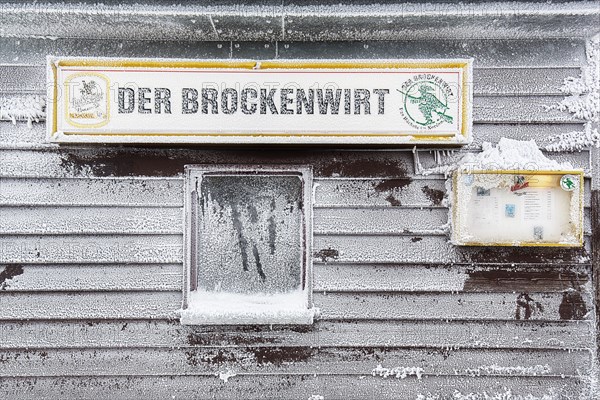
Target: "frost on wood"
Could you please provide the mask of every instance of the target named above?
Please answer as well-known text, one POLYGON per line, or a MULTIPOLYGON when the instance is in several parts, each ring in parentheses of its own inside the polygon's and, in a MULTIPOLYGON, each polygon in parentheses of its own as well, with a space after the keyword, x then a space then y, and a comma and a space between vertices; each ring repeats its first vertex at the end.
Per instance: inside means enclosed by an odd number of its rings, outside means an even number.
POLYGON ((554 171, 563 170, 572 170, 573 166, 569 163, 560 163, 556 161, 548 159, 540 150, 535 140, 521 141, 505 138, 501 138, 496 146, 486 142, 482 144, 483 151, 479 153, 467 153, 460 161, 457 167, 464 171, 481 170, 550 170, 554 171))
POLYGON ((17 97, 0 97, 0 120, 9 120, 16 124, 16 121, 21 120, 26 120, 29 126, 33 121, 38 122, 46 116, 45 107, 46 103, 44 97, 35 95, 29 95, 31 96, 17 97))
POLYGON ((416 376, 420 380, 424 371, 421 367, 405 367, 385 368, 380 364, 378 364, 377 367, 372 370, 372 376, 380 376, 384 378, 391 376, 396 377, 394 378, 404 379, 409 376, 416 376))
POLYGON ((579 77, 570 77, 565 80, 561 90, 568 96, 557 104, 547 108, 570 112, 576 117, 586 122, 584 131, 575 131, 551 137, 552 143, 545 147, 549 151, 572 151, 595 147, 600 148, 600 134, 597 129, 600 118, 600 35, 587 42, 587 66, 583 67, 579 77))
MULTIPOLYGON (((442 174, 448 176, 454 171, 458 169, 462 171, 487 170, 572 170, 573 166, 569 163, 560 163, 546 157, 539 148, 535 140, 523 141, 516 140, 502 137, 499 141, 496 146, 488 142, 482 143, 482 151, 477 153, 467 153, 456 163, 444 165, 438 165, 429 169, 420 169, 421 175, 442 174)), ((441 158, 438 154, 435 159, 441 158)))
POLYGON ((475 377, 475 376, 488 375, 531 375, 535 376, 540 375, 546 375, 552 372, 550 365, 538 365, 525 367, 521 366, 508 367, 496 365, 482 366, 475 368, 468 368, 464 371, 469 375, 475 377))
POLYGON ((433 394, 429 393, 425 395, 421 394, 417 396, 416 400, 443 400, 447 399, 460 400, 557 400, 561 397, 552 391, 546 393, 540 394, 514 395, 510 389, 507 389, 503 392, 479 392, 463 393, 459 390, 455 390, 451 397, 444 395, 433 394))

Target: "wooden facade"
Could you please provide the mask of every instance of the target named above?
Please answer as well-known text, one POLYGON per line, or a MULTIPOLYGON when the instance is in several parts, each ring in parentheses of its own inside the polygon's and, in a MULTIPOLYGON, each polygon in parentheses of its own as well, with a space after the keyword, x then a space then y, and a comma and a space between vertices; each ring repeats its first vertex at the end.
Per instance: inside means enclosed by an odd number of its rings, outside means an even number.
POLYGON ((239 8, 190 11, 121 14, 110 9, 70 11, 68 4, 57 14, 25 7, 0 8, 0 15, 7 23, 0 31, 0 100, 45 95, 45 56, 71 56, 288 59, 315 58, 474 58, 473 143, 457 149, 416 148, 272 147, 265 146, 61 145, 46 142, 44 119, 31 123, 0 120, 0 397, 15 399, 44 398, 142 398, 423 399, 469 398, 592 399, 598 384, 595 290, 600 248, 600 178, 598 149, 547 153, 548 158, 570 162, 585 171, 585 243, 583 248, 456 247, 448 242, 445 176, 439 174, 423 175, 420 170, 454 162, 466 152, 479 152, 484 141, 495 143, 502 137, 535 141, 544 150, 554 135, 583 130, 585 121, 566 111, 544 108, 563 100, 562 80, 578 76, 587 63, 586 50, 598 12, 576 17, 529 15, 530 30, 501 16, 496 31, 485 31, 486 15, 441 25, 442 38, 429 31, 441 23, 433 17, 420 26, 414 14, 401 29, 402 14, 348 15, 346 20, 315 11, 286 18, 284 8, 265 5, 252 12, 239 8), (182 299, 184 166, 190 164, 236 164, 310 164, 314 170, 313 239, 313 302, 322 312, 313 326, 181 326, 176 314, 182 299), (278 25, 272 31, 258 29, 274 18, 278 25), (141 21, 160 20, 156 33, 141 21), (105 27, 102 17, 126 22, 105 27), (391 17, 397 30, 385 30, 391 17), (77 14, 87 27, 77 26, 77 14), (195 23, 199 32, 188 33, 195 23))

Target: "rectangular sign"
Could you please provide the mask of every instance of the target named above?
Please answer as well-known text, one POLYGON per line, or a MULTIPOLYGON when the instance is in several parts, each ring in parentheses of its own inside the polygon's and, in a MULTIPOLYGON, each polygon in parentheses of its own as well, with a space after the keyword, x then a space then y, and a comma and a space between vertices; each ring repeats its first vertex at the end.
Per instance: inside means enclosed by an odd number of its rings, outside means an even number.
POLYGON ((582 171, 486 171, 460 172, 454 173, 453 186, 452 243, 459 245, 539 246, 553 246, 580 247, 583 243, 583 187, 584 177, 582 171))
POLYGON ((68 59, 48 57, 49 92, 48 133, 49 141, 60 142, 226 143, 353 144, 388 144, 425 143, 464 144, 470 142, 472 93, 471 60, 355 60, 351 61, 289 60, 259 61, 235 60, 187 61, 176 60, 68 59))

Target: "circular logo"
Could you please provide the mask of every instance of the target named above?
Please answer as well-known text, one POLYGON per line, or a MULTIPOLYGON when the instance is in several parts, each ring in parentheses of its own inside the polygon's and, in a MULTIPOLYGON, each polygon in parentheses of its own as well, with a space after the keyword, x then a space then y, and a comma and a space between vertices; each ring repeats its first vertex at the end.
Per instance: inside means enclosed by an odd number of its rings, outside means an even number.
POLYGON ((453 95, 452 90, 448 83, 438 76, 431 74, 422 74, 415 76, 404 83, 399 91, 404 97, 402 103, 401 112, 406 122, 413 127, 419 129, 433 129, 443 124, 453 124, 456 115, 452 115, 449 105, 449 98, 453 95))
POLYGON ((560 180, 560 185, 563 190, 568 191, 573 191, 575 190, 577 186, 578 178, 572 175, 563 175, 560 180))

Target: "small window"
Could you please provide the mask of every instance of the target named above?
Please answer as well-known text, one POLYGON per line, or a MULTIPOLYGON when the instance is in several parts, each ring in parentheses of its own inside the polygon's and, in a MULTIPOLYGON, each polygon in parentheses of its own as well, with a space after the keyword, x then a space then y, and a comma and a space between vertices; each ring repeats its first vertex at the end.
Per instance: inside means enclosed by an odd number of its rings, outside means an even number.
POLYGON ((185 222, 185 277, 183 306, 181 312, 181 323, 193 325, 220 324, 312 324, 315 312, 312 307, 311 266, 312 171, 310 167, 284 166, 254 167, 197 165, 186 167, 185 222))

